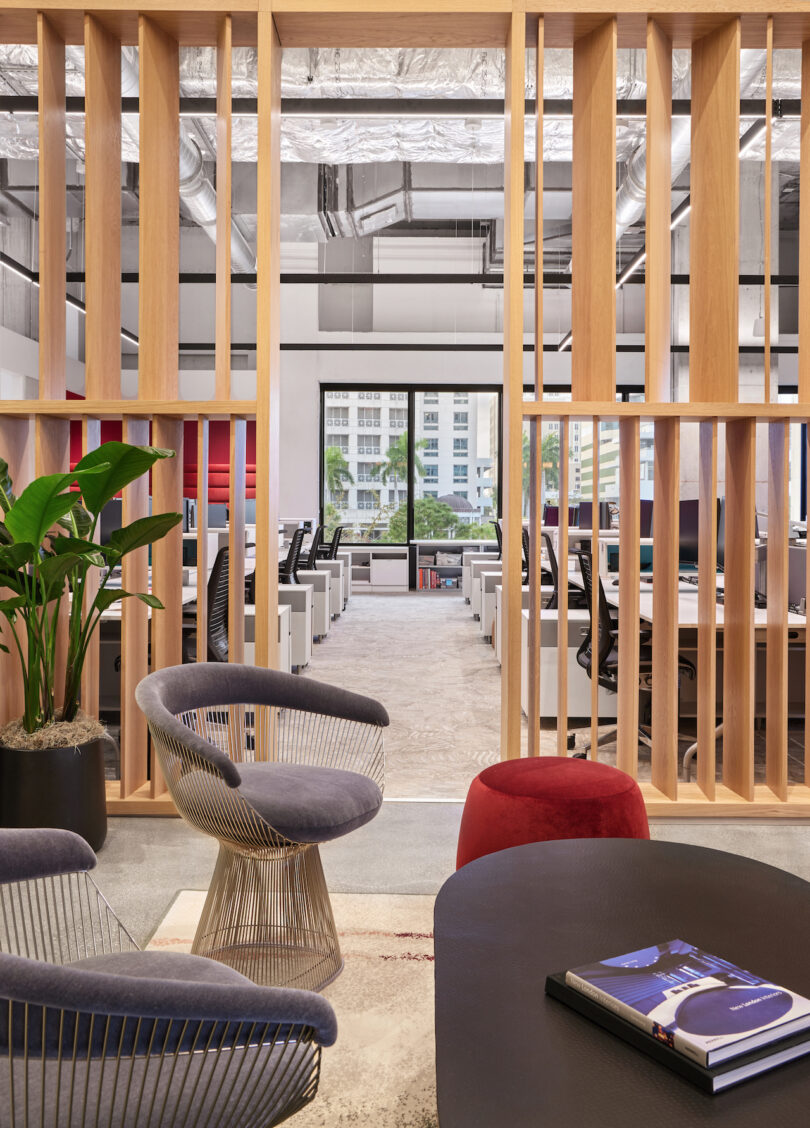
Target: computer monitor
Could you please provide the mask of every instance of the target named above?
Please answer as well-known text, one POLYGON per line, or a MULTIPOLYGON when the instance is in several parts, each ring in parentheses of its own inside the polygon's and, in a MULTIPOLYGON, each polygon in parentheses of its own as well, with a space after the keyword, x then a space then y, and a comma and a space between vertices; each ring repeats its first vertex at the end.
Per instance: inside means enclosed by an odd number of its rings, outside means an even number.
POLYGON ((648 538, 653 536, 653 500, 642 499, 640 502, 640 536, 648 538))
POLYGON ((697 567, 698 559, 699 527, 699 513, 700 503, 698 499, 680 500, 679 509, 679 564, 693 564, 697 567))
POLYGON ((122 498, 113 498, 103 507, 100 516, 100 524, 97 542, 103 545, 109 542, 111 534, 122 527, 122 498))
POLYGON ((546 504, 544 507, 543 518, 543 525, 550 527, 557 527, 559 523, 559 507, 546 504))
MULTIPOLYGON (((580 502, 578 512, 578 527, 581 529, 592 529, 593 525, 592 518, 593 502, 580 502)), ((599 502, 599 529, 610 529, 611 521, 609 504, 605 502, 599 502)))
POLYGON ((251 525, 256 525, 256 503, 255 499, 245 499, 245 523, 251 525))
POLYGON ((227 505, 223 503, 209 503, 208 508, 208 522, 209 528, 225 528, 227 524, 227 505))
POLYGON ((802 599, 806 599, 807 589, 807 578, 806 574, 807 562, 807 548, 803 546, 789 546, 788 589, 788 602, 793 605, 799 605, 802 599))

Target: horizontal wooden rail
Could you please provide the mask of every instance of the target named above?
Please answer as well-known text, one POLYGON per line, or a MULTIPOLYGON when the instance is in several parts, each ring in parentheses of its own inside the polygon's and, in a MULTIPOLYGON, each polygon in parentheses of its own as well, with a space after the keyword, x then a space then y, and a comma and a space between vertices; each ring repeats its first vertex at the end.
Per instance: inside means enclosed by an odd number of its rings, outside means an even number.
POLYGON ((2 405, 2 414, 6 416, 28 416, 43 415, 81 419, 85 417, 108 418, 167 416, 194 419, 203 414, 211 419, 237 417, 256 418, 256 401, 214 400, 197 401, 144 399, 140 400, 21 400, 5 400, 2 405))
POLYGON ((542 415, 546 420, 563 419, 589 420, 596 417, 605 422, 626 418, 638 418, 645 422, 663 418, 677 418, 686 421, 698 422, 715 420, 722 422, 744 419, 771 422, 783 420, 806 421, 810 416, 810 404, 719 403, 599 402, 537 401, 533 400, 522 403, 522 415, 525 420, 542 415))

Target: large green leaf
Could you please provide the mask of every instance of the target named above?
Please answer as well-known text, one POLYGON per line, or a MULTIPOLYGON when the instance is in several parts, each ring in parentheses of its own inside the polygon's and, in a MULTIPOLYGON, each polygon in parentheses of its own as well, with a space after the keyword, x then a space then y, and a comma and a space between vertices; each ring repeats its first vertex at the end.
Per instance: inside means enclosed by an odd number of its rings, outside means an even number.
POLYGON ((96 516, 106 504, 124 487, 149 470, 157 460, 174 457, 174 451, 145 446, 140 447, 118 442, 106 442, 83 457, 75 469, 79 471, 106 464, 106 472, 82 484, 82 493, 85 505, 96 516))
POLYGON ((14 493, 7 462, 0 457, 0 508, 4 512, 8 512, 16 499, 14 493))
MULTIPOLYGON (((40 579, 44 587, 44 601, 49 602, 60 594, 64 588, 66 577, 80 562, 80 557, 70 552, 64 555, 49 557, 41 562, 38 570, 40 579)), ((37 589, 35 593, 38 603, 42 598, 41 591, 37 589)))
POLYGON ((137 549, 161 539, 182 520, 182 513, 163 513, 139 519, 127 526, 113 531, 106 547, 108 551, 113 550, 118 554, 119 558, 137 549))
POLYGON ((150 594, 128 592, 122 589, 113 589, 107 588, 101 590, 94 601, 99 610, 103 611, 119 600, 135 597, 151 607, 157 609, 163 609, 163 605, 158 597, 150 594))
POLYGON ((50 528, 70 511, 77 500, 75 493, 67 492, 67 487, 76 480, 83 488, 91 478, 104 475, 106 467, 101 465, 72 473, 47 475, 35 479, 16 500, 6 515, 6 526, 16 542, 28 542, 39 545, 50 528))
POLYGON ((0 568, 4 571, 14 571, 33 562, 37 551, 33 543, 22 542, 13 544, 0 546, 0 568))
POLYGON ((78 538, 86 538, 90 532, 93 524, 93 519, 80 500, 79 495, 75 494, 76 500, 66 516, 60 519, 57 524, 71 535, 78 538))
POLYGON ((9 545, 13 543, 13 539, 6 527, 4 523, 0 522, 0 545, 9 545))
POLYGON ((104 549, 99 545, 83 539, 74 537, 56 536, 49 537, 51 548, 54 554, 58 556, 70 553, 83 558, 98 567, 103 567, 105 563, 104 549))

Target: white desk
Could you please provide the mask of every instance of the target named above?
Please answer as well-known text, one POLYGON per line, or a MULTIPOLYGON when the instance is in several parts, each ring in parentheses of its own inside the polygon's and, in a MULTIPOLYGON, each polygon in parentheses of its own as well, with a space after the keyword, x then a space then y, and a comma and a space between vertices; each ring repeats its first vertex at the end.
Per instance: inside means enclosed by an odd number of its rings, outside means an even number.
MULTIPOLYGON (((291 673, 291 608, 287 605, 280 605, 278 611, 279 668, 282 672, 291 673)), ((245 605, 245 665, 255 665, 255 605, 245 605)))
MULTIPOLYGON (((578 663, 576 657, 579 646, 587 634, 589 627, 589 614, 586 610, 570 609, 568 613, 567 665, 568 687, 568 718, 589 718, 591 706, 591 682, 586 672, 578 663)), ((557 718, 558 650, 557 646, 558 612, 554 609, 543 611, 541 616, 540 687, 540 717, 557 718)), ((529 609, 522 611, 521 626, 521 708, 528 716, 528 680, 529 658, 528 649, 529 609)), ((601 721, 614 719, 617 714, 617 696, 599 687, 598 710, 601 721)))
POLYGON ((338 617, 344 608, 345 567, 345 561, 341 558, 330 560, 318 560, 315 569, 329 573, 331 577, 330 592, 330 614, 333 619, 338 617))
MULTIPOLYGON (((678 624, 679 630, 697 629, 699 624, 698 605, 698 590, 697 586, 681 582, 678 586, 678 624)), ((653 585, 642 579, 639 600, 639 617, 653 623, 653 585)), ((789 611, 787 625, 791 631, 796 630, 804 634, 806 626, 806 617, 789 611)), ((610 581, 604 588, 606 601, 615 607, 619 607, 619 588, 615 581, 610 581)), ((765 632, 767 625, 767 608, 754 608, 754 627, 756 632, 765 632)), ((724 630, 724 604, 716 604, 716 623, 718 632, 724 630)), ((715 586, 723 587, 723 575, 719 575, 715 586)))
POLYGON ((313 631, 312 626, 313 604, 313 587, 309 584, 300 584, 292 585, 280 584, 278 591, 279 605, 289 605, 291 614, 291 663, 294 668, 304 668, 311 659, 313 631))
POLYGON ((468 603, 471 602, 471 567, 473 562, 479 561, 483 561, 493 567, 499 567, 501 564, 496 551, 484 553, 477 551, 466 551, 462 553, 462 595, 468 603))
POLYGON ((317 568, 313 570, 301 569, 296 573, 300 583, 312 585, 313 591, 313 618, 312 623, 313 641, 318 642, 328 634, 331 621, 331 587, 332 577, 329 571, 317 568))

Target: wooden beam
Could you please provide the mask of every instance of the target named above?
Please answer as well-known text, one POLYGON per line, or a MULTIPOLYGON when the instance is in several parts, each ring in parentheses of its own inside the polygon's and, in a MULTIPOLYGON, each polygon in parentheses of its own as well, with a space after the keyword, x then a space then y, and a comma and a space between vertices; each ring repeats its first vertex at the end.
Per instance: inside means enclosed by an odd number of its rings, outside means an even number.
POLYGON ((743 419, 726 424, 726 498, 724 554, 725 559, 723 677, 723 783, 748 801, 753 798, 754 776, 754 751, 755 661, 753 613, 755 514, 755 422, 743 419))
POLYGON ((198 662, 208 661, 207 633, 208 617, 207 593, 209 568, 208 539, 208 476, 209 454, 209 422, 207 418, 199 417, 197 429, 197 571, 196 654, 198 662))
POLYGON ((717 506, 718 484, 717 459, 717 422, 713 420, 699 423, 699 469, 698 594, 697 707, 697 781, 702 793, 712 800, 716 790, 717 661, 716 602, 717 568, 717 506))
POLYGON ((215 355, 215 398, 228 399, 230 395, 231 339, 231 203, 232 188, 231 153, 232 123, 231 109, 232 97, 232 16, 224 15, 217 40, 216 186, 217 190, 216 234, 216 298, 215 355))
MULTIPOLYGON (((81 680, 80 693, 81 709, 91 717, 97 717, 99 712, 100 646, 99 630, 96 629, 88 644, 81 680)), ((82 456, 100 447, 100 420, 87 417, 82 420, 82 456)), ((99 570, 93 567, 88 573, 85 581, 84 612, 87 615, 99 588, 99 570)))
POLYGON ((670 229, 671 211, 672 43, 655 19, 648 19, 647 26, 647 114, 646 124, 647 158, 645 247, 645 371, 646 399, 654 401, 671 401, 671 233, 670 229))
POLYGON ((617 767, 636 778, 638 770, 639 683, 638 678, 640 646, 639 611, 640 571, 640 425, 638 419, 622 419, 619 424, 620 468, 619 597, 619 630, 617 767))
MULTIPOLYGON (((542 420, 530 420, 531 471, 530 476, 530 602, 528 632, 528 753, 532 756, 540 755, 541 709, 541 622, 542 598, 541 594, 542 512, 542 420)), ((543 113, 537 111, 535 129, 536 147, 535 170, 535 280, 542 279, 543 245, 543 113)), ((543 286, 536 284, 534 288, 534 392, 536 400, 543 400, 543 286)), ((538 19, 536 43, 536 87, 542 96, 544 51, 543 40, 543 16, 538 19)))
POLYGON ((778 799, 786 800, 788 783, 788 630, 789 500, 789 426, 785 421, 768 425, 768 521, 767 562, 766 725, 766 781, 778 799))
POLYGON ((738 400, 739 299, 738 290, 739 254, 739 149, 740 22, 737 17, 694 43, 692 51, 692 113, 690 247, 690 400, 696 401, 716 400, 734 402, 738 400))
MULTIPOLYGON (((120 799, 126 799, 148 782, 148 733, 145 716, 135 703, 134 692, 137 685, 148 673, 149 620, 147 607, 135 598, 122 601, 121 612, 121 656, 120 701, 121 712, 120 767, 120 799)), ((144 475, 122 490, 122 522, 125 526, 149 514, 149 489, 148 476, 144 475)), ((143 547, 125 556, 122 563, 122 588, 134 592, 147 592, 149 587, 148 562, 148 548, 143 547)), ((134 445, 149 445, 149 421, 132 418, 124 421, 123 440, 134 445)))
POLYGON ((257 231, 257 339, 256 502, 255 663, 261 666, 278 668, 278 594, 277 545, 279 510, 280 382, 280 212, 281 48, 273 18, 269 11, 261 10, 258 15, 259 38, 258 57, 258 131, 257 192, 263 206, 259 209, 257 231))
POLYGON ((617 24, 614 16, 574 43, 573 115, 572 220, 572 399, 576 400, 611 400, 615 397, 616 265, 615 210, 616 188, 616 70, 617 24))
MULTIPOLYGON (((31 420, 24 418, 15 418, 0 414, 0 455, 6 462, 13 485, 15 496, 19 496, 25 487, 35 475, 34 456, 34 426, 31 420)), ((0 621, 0 639, 8 649, 8 653, 0 651, 0 726, 22 715, 24 708, 23 686, 18 654, 6 620, 0 621)), ((24 655, 28 647, 22 631, 18 636, 24 655)), ((0 589, 4 597, 12 595, 10 589, 0 589)))
POLYGON ((567 756, 568 698, 568 567, 569 446, 569 419, 561 419, 560 424, 559 463, 558 534, 557 552, 559 575, 559 586, 557 620, 557 755, 567 756))
POLYGON ((85 235, 85 399, 119 399, 121 393, 121 44, 108 33, 96 16, 88 13, 85 17, 85 235))
POLYGON ((772 254, 772 114, 773 92, 773 17, 769 16, 767 21, 766 44, 766 126, 765 142, 763 223, 764 231, 763 267, 764 279, 763 310, 764 314, 764 402, 769 403, 772 397, 771 380, 771 286, 772 254))
POLYGON ((179 228, 179 46, 149 18, 141 15, 139 19, 140 135, 139 216, 139 399, 178 399, 179 228))
POLYGON ((654 452, 654 479, 657 499, 666 499, 664 504, 656 504, 653 512, 654 534, 653 555, 653 615, 655 626, 652 639, 652 728, 651 777, 653 785, 671 799, 676 799, 678 792, 678 633, 679 489, 680 471, 680 422, 675 418, 658 420, 655 425, 654 452))
POLYGON ((521 712, 520 701, 521 667, 522 455, 523 333, 524 163, 525 47, 525 17, 522 12, 513 14, 506 46, 504 201, 505 247, 504 280, 503 473, 503 621, 501 625, 501 759, 521 757, 521 712))
POLYGON ((236 418, 231 420, 230 435, 229 517, 229 582, 228 627, 229 661, 243 663, 245 638, 245 509, 247 445, 245 420, 236 418))
POLYGON ((66 338, 66 128, 65 105, 65 45, 48 18, 41 11, 37 17, 39 96, 39 169, 38 230, 39 260, 39 398, 65 398, 66 338))

